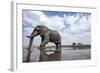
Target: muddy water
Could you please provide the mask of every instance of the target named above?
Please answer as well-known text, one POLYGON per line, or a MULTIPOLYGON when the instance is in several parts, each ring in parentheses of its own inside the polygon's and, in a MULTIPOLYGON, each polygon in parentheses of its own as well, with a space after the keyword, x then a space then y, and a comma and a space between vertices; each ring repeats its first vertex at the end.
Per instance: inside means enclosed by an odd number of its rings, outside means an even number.
MULTIPOLYGON (((91 59, 91 49, 87 48, 81 49, 72 50, 74 49, 70 47, 64 48, 66 47, 62 48, 62 49, 61 53, 54 53, 54 51, 48 52, 44 52, 46 53, 42 54, 42 59, 40 60, 45 61, 54 61, 67 60, 82 60, 91 59)), ((41 56, 40 53, 39 49, 35 48, 33 48, 32 51, 30 60, 32 61, 30 62, 39 62, 41 57, 39 56, 41 56)), ((27 55, 28 51, 24 48, 23 51, 23 55, 22 59, 23 57, 23 62, 27 61, 26 60, 27 55)), ((45 50, 56 50, 52 48, 48 49, 45 50)))

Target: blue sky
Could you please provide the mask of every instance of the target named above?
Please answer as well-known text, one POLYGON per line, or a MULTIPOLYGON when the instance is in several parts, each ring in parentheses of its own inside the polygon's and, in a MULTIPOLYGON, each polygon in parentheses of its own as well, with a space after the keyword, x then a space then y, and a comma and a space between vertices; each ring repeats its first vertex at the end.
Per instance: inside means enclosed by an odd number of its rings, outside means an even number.
MULTIPOLYGON (((59 32, 61 34, 62 42, 63 45, 68 45, 73 43, 74 42, 78 43, 79 42, 85 44, 90 44, 91 42, 91 34, 90 36, 91 32, 91 13, 75 12, 65 12, 49 11, 33 11, 23 10, 23 45, 26 46, 28 45, 29 41, 29 40, 26 36, 26 35, 30 35, 33 30, 35 26, 40 25, 44 25, 53 30, 55 30, 59 32)), ((34 42, 32 42, 36 45, 39 45, 40 43, 41 38, 38 35, 34 40, 34 42)))

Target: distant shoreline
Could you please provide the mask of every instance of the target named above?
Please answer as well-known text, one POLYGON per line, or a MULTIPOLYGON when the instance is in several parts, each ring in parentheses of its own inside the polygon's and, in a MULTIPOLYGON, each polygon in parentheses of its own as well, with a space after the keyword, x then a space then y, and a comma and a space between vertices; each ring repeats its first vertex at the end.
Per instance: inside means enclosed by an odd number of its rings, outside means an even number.
MULTIPOLYGON (((91 45, 63 45, 60 47, 67 47, 80 48, 91 48, 91 45)), ((45 46, 45 48, 55 48, 57 46, 45 46)), ((39 48, 39 46, 32 46, 32 48, 39 48)), ((25 46, 23 46, 23 48, 28 48, 25 46)))

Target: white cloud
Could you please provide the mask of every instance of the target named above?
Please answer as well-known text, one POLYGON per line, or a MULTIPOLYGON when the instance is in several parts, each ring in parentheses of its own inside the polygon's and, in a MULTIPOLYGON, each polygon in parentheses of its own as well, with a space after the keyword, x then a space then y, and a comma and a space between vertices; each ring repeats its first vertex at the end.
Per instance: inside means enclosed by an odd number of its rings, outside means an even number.
POLYGON ((62 39, 64 40, 62 40, 64 44, 67 43, 65 44, 70 44, 74 42, 79 42, 87 44, 86 43, 88 44, 91 43, 91 31, 85 32, 87 30, 91 30, 91 26, 90 28, 91 24, 90 26, 91 22, 91 18, 92 17, 88 16, 88 20, 85 16, 82 16, 80 19, 79 14, 75 15, 77 16, 68 16, 64 15, 64 17, 66 21, 66 23, 70 24, 69 25, 67 29, 64 29, 63 33, 62 31, 62 39), (76 22, 77 20, 77 24, 76 22))
POLYGON ((90 16, 88 20, 84 15, 81 19, 80 19, 79 23, 79 27, 77 27, 81 30, 88 30, 89 29, 90 31, 91 25, 90 26, 91 22, 89 21, 91 21, 90 16))
POLYGON ((52 29, 57 30, 62 29, 60 28, 66 27, 64 25, 64 21, 63 17, 55 16, 47 17, 43 12, 39 11, 31 11, 32 13, 39 17, 40 26, 41 24, 46 26, 52 29), (59 26, 61 27, 58 27, 59 26))
POLYGON ((65 27, 64 23, 64 19, 58 16, 50 16, 52 17, 48 17, 48 19, 46 23, 48 26, 49 27, 52 29, 56 30, 60 30, 65 27))
POLYGON ((74 15, 76 16, 70 16, 64 15, 64 18, 66 23, 71 25, 75 23, 75 21, 79 19, 79 14, 74 15))
POLYGON ((39 21, 43 22, 41 21, 46 21, 47 19, 47 17, 42 13, 44 12, 38 11, 28 11, 30 12, 34 14, 36 14, 34 15, 39 17, 39 19, 38 17, 39 21))

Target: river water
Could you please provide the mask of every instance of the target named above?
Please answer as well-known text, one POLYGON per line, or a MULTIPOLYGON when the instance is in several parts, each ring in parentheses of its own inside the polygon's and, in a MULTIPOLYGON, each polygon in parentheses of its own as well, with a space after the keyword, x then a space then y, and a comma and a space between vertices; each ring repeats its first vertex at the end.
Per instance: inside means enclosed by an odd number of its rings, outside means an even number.
MULTIPOLYGON (((61 58, 62 62, 64 60, 68 61, 66 60, 82 60, 91 59, 91 49, 89 48, 78 49, 78 47, 76 50, 72 50, 74 49, 70 47, 63 47, 61 51, 61 58)), ((35 48, 32 49, 31 58, 30 57, 31 61, 32 62, 38 62, 39 60, 40 53, 39 49, 35 48)), ((23 58, 23 62, 27 61, 26 60, 28 51, 24 48, 23 51, 22 55, 23 53, 23 57, 21 58, 23 58)), ((47 55, 53 54, 55 52, 46 52, 47 55)), ((56 49, 50 48, 51 51, 51 49, 54 50, 56 49)), ((47 49, 45 50, 50 50, 48 49, 47 49)))

